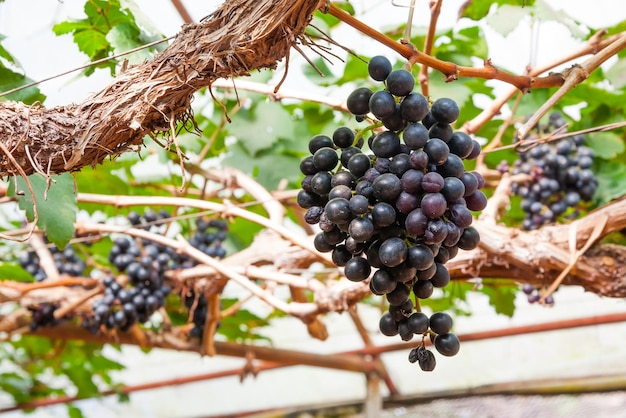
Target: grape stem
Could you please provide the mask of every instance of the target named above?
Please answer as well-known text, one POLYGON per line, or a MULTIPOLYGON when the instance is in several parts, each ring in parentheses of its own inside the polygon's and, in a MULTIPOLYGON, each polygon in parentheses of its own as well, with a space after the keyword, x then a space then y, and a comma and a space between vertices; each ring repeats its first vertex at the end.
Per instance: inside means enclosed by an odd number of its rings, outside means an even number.
POLYGON ((564 72, 564 82, 558 90, 547 100, 517 132, 517 138, 521 139, 526 137, 530 131, 549 110, 570 90, 588 78, 590 74, 609 58, 615 55, 626 47, 626 34, 623 34, 603 50, 580 65, 575 65, 564 72))
POLYGON ((454 63, 440 60, 427 54, 421 52, 412 45, 397 42, 386 35, 376 30, 330 3, 328 13, 361 32, 395 51, 408 60, 411 64, 418 63, 428 66, 444 74, 447 82, 455 81, 460 77, 475 77, 487 79, 496 79, 511 84, 524 93, 530 91, 531 88, 545 88, 563 85, 564 80, 562 74, 550 74, 543 77, 521 76, 505 72, 492 65, 489 59, 485 60, 483 68, 478 68, 459 66, 454 63))

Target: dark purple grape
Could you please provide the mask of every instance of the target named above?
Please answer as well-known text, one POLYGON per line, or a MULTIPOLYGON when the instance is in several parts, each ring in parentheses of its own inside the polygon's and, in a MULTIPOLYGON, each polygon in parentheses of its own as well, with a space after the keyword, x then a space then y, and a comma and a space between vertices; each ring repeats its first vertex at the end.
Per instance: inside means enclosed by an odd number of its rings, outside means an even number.
POLYGON ((323 208, 319 206, 314 206, 310 208, 309 208, 305 214, 304 216, 304 220, 309 224, 316 224, 319 222, 321 215, 323 212, 323 208))
POLYGON ((352 156, 348 162, 347 168, 357 178, 361 177, 370 169, 371 165, 371 161, 369 157, 363 153, 359 153, 352 156))
POLYGON ((385 202, 379 202, 374 205, 372 209, 372 216, 375 227, 383 227, 391 225, 396 221, 396 212, 393 206, 385 202))
POLYGON ((360 242, 365 242, 369 240, 372 236, 374 232, 374 227, 373 223, 369 219, 364 217, 365 218, 354 218, 350 223, 348 233, 355 241, 360 242))
POLYGON ((428 223, 428 218, 420 208, 418 208, 409 213, 405 221, 405 229, 409 235, 415 238, 423 236, 426 230, 428 223))
POLYGON ((348 261, 354 256, 347 250, 345 245, 337 245, 332 251, 332 255, 331 255, 333 263, 339 267, 345 266, 348 261))
POLYGON ((444 334, 449 333, 452 328, 453 324, 452 317, 448 314, 444 312, 437 312, 430 316, 429 323, 430 327, 433 332, 437 334, 444 334))
POLYGON ((441 334, 436 336, 434 345, 437 351, 441 354, 445 356, 452 356, 456 355, 459 351, 460 347, 460 343, 458 337, 450 332, 446 334, 441 334))
POLYGON ((368 72, 371 78, 377 81, 384 81, 392 71, 392 65, 390 61, 386 57, 382 56, 375 56, 371 58, 368 64, 368 72))
POLYGON ((417 298, 422 299, 426 299, 433 295, 434 287, 430 280, 419 280, 414 283, 413 288, 413 292, 417 298))
POLYGON ((400 69, 391 72, 387 77, 386 82, 388 91, 392 94, 396 96, 405 96, 409 95, 412 91, 415 84, 415 80, 412 74, 404 69, 400 69))
POLYGON ((375 136, 372 143, 371 149, 374 154, 378 157, 383 158, 389 158, 399 153, 400 149, 400 139, 397 134, 389 131, 383 131, 375 136))
POLYGON ((382 243, 379 249, 379 257, 382 264, 388 267, 394 267, 399 265, 404 262, 407 256, 408 248, 407 244, 402 239, 398 238, 389 238, 382 243))
POLYGON ((468 209, 475 211, 482 211, 486 207, 487 203, 487 199, 485 195, 482 191, 478 190, 472 194, 465 197, 466 204, 468 209))
POLYGON ((382 334, 386 336, 394 336, 398 334, 398 325, 396 321, 395 321, 390 313, 386 313, 382 315, 382 316, 379 322, 379 328, 382 334))
POLYGON ((441 165, 447 161, 449 153, 449 149, 446 143, 440 139, 432 138, 427 143, 424 147, 424 152, 428 155, 430 164, 441 165))
POLYGON ((391 292, 397 287, 397 283, 388 271, 383 269, 378 269, 374 274, 370 283, 370 288, 375 294, 379 295, 383 295, 391 292))
POLYGON ((465 228, 457 244, 460 249, 467 250, 472 250, 477 247, 480 241, 480 237, 478 232, 475 228, 470 226, 470 227, 465 228))
POLYGON ((470 136, 465 133, 460 131, 455 131, 447 145, 449 146, 450 152, 458 156, 462 159, 466 158, 472 153, 474 145, 470 136))
POLYGON ((353 130, 347 127, 343 126, 338 128, 334 131, 332 140, 335 146, 339 148, 347 148, 353 145, 354 137, 355 139, 355 134, 353 130))
POLYGON ((337 153, 333 148, 328 147, 324 147, 317 150, 313 156, 313 163, 319 171, 328 171, 333 170, 336 166, 339 160, 337 153))
POLYGON ((418 363, 422 371, 432 371, 436 366, 436 360, 434 355, 431 351, 427 350, 423 347, 419 346, 416 355, 418 359, 418 363))
POLYGON ((343 198, 336 198, 329 201, 325 206, 325 212, 328 220, 336 224, 341 224, 346 223, 350 221, 352 217, 352 213, 351 213, 348 200, 343 198))
POLYGON ((399 306, 406 302, 409 298, 410 294, 410 288, 403 283, 397 282, 396 288, 393 291, 386 294, 386 298, 388 302, 392 305, 399 306))
POLYGON ((406 192, 414 195, 420 192, 422 188, 421 186, 424 176, 423 172, 413 169, 409 169, 402 175, 401 180, 402 189, 406 192))
POLYGON ((413 312, 407 320, 408 326, 411 331, 415 334, 422 334, 428 331, 429 327, 429 319, 427 315, 421 312, 413 312))
POLYGON ((310 184, 312 192, 320 196, 324 196, 328 195, 332 188, 331 181, 333 176, 327 171, 320 171, 314 175, 311 179, 311 184, 310 184))
POLYGON ((429 158, 427 154, 422 150, 417 150, 410 153, 410 160, 412 168, 418 170, 422 170, 428 167, 429 162, 429 158))
POLYGON ((460 114, 460 110, 458 106, 454 100, 447 98, 441 98, 436 100, 433 104, 431 108, 431 113, 435 120, 440 123, 447 123, 451 124, 457 120, 460 114))
POLYGON ((425 118, 429 111, 428 104, 428 100, 422 95, 418 93, 410 93, 403 99, 400 105, 400 109, 402 117, 406 120, 410 122, 418 122, 425 118))
POLYGON ((450 124, 446 123, 435 123, 429 130, 429 138, 437 138, 445 142, 449 142, 452 137, 454 131, 450 124))
POLYGON ((346 264, 344 268, 345 277, 354 282, 359 282, 364 280, 370 276, 371 270, 371 266, 365 258, 359 257, 352 257, 346 264))
POLYGON ((372 184, 373 192, 374 196, 378 199, 382 201, 391 201, 395 199, 401 193, 402 189, 401 181, 396 175, 389 173, 385 173, 377 177, 372 184))
POLYGON ((421 209, 424 214, 429 218, 437 218, 442 216, 445 212, 447 208, 447 204, 446 199, 441 193, 427 193, 422 197, 421 204, 421 209))
POLYGON ((396 103, 393 95, 386 91, 382 90, 374 93, 371 96, 368 104, 371 112, 375 116, 380 120, 384 118, 391 117, 395 113, 396 109, 396 103))
POLYGON ((308 146, 310 153, 313 154, 320 149, 325 147, 329 148, 333 148, 333 142, 331 138, 325 135, 316 135, 310 139, 308 146))
POLYGON ((365 87, 362 87, 355 90, 348 96, 347 101, 347 107, 350 112, 355 115, 366 115, 369 111, 369 100, 373 93, 370 89, 365 87))
MULTIPOLYGON (((450 276, 449 272, 445 266, 439 262, 436 262, 435 265, 436 269, 435 274, 431 277, 430 281, 434 287, 441 288, 445 287, 450 281, 450 276)), ((441 251, 443 248, 439 250, 441 254, 441 251)), ((439 253, 438 256, 439 258, 439 253)))
POLYGON ((449 202, 453 202, 461 198, 465 195, 465 187, 463 183, 459 178, 453 177, 446 177, 444 181, 445 181, 443 188, 441 189, 441 193, 445 198, 449 202))

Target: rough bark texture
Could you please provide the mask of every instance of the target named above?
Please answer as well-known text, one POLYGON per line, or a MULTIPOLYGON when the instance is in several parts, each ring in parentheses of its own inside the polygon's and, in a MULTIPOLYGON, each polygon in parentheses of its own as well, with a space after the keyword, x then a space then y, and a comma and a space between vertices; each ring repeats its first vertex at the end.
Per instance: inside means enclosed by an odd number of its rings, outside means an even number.
POLYGON ((170 132, 178 121, 193 123, 190 104, 194 91, 209 86, 218 78, 247 75, 254 69, 274 68, 295 43, 304 42, 303 33, 318 4, 318 0, 229 0, 199 24, 185 25, 170 46, 154 60, 130 68, 115 78, 112 83, 80 104, 56 107, 49 109, 12 102, 0 102, 0 142, 5 148, 0 154, 0 176, 18 175, 17 164, 27 173, 52 174, 79 170, 85 166, 98 164, 106 158, 134 149, 143 143, 145 136, 170 132), (8 156, 8 151, 14 159, 14 163, 8 156))

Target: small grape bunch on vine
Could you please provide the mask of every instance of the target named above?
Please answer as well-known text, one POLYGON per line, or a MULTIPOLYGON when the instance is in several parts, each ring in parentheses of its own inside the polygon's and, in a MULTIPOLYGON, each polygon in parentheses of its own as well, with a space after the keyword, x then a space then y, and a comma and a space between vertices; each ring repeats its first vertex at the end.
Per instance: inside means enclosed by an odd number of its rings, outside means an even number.
MULTIPOLYGON (((591 200, 598 186, 598 180, 591 169, 594 153, 592 149, 586 146, 584 136, 580 134, 545 143, 541 143, 535 146, 518 149, 519 159, 513 164, 512 174, 528 174, 529 180, 514 184, 512 190, 514 194, 522 198, 521 207, 526 214, 521 227, 526 230, 533 230, 564 217, 572 218, 577 217, 580 204, 591 200)), ((556 112, 550 115, 546 126, 539 126, 526 140, 536 140, 545 133, 555 131, 561 134, 566 133, 566 122, 560 113, 556 112)))
POLYGON ((321 231, 313 238, 316 249, 322 252, 331 252, 333 263, 343 268, 346 278, 357 283, 370 278, 369 285, 372 294, 385 296, 390 306, 380 320, 379 329, 386 336, 400 335, 406 342, 420 334, 423 342, 408 356, 411 362, 418 361, 422 369, 429 371, 435 367, 434 354, 424 348, 424 338, 430 334, 437 352, 446 356, 456 355, 460 347, 458 338, 452 333, 452 318, 444 312, 438 312, 429 317, 420 311, 419 300, 429 298, 436 288, 443 288, 450 282, 450 274, 444 264, 456 256, 459 249, 472 250, 479 244, 479 233, 471 225, 473 218, 472 211, 482 211, 488 202, 481 189, 485 182, 479 173, 465 171, 463 160, 476 158, 481 150, 480 144, 465 133, 453 129, 452 124, 459 118, 460 108, 449 98, 438 98, 431 106, 424 96, 414 91, 415 79, 411 73, 403 69, 392 71, 392 65, 386 57, 376 56, 369 61, 368 70, 371 78, 384 83, 385 88, 375 92, 365 87, 357 88, 347 98, 347 108, 361 122, 371 114, 375 118, 370 126, 356 132, 345 126, 337 128, 330 137, 322 134, 314 136, 309 142, 310 155, 301 160, 300 168, 304 176, 297 198, 298 205, 307 210, 305 217, 306 222, 319 225, 321 231), (367 143, 371 153, 363 153, 364 136, 370 133, 367 143))

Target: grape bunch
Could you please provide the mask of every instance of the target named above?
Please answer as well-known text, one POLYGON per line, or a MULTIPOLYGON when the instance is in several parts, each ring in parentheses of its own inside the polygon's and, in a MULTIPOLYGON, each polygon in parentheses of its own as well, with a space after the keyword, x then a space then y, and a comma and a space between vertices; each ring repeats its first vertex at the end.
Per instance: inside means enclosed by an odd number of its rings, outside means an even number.
POLYGON ((31 314, 31 321, 29 325, 30 330, 34 332, 40 327, 47 327, 56 325, 59 321, 54 317, 54 313, 59 306, 57 304, 49 303, 40 303, 39 305, 33 306, 29 306, 28 309, 31 314))
MULTIPOLYGON (((540 286, 539 287, 528 283, 521 286, 522 291, 527 297, 528 302, 532 304, 538 302, 541 298, 544 288, 540 286)), ((545 298, 544 303, 545 306, 550 306, 554 305, 554 298, 552 293, 545 298)))
POLYGON ((188 333, 189 337, 196 338, 202 338, 204 330, 204 325, 206 321, 208 308, 208 302, 205 296, 201 293, 196 296, 195 290, 191 289, 182 296, 185 307, 192 313, 192 320, 193 326, 188 333))
MULTIPOLYGON (((371 154, 363 152, 365 132, 373 131, 372 126, 356 132, 345 126, 337 128, 331 137, 319 134, 310 139, 308 146, 311 154, 301 161, 300 168, 304 176, 297 197, 298 205, 307 210, 304 216, 306 222, 319 225, 321 231, 314 237, 314 246, 321 252, 331 252, 333 262, 344 269, 345 276, 356 283, 371 278, 369 286, 373 294, 385 296, 390 305, 389 312, 383 315, 380 325, 381 332, 388 336, 400 334, 402 340, 410 340, 415 334, 434 335, 435 348, 444 355, 454 355, 458 350, 458 339, 445 328, 433 328, 432 320, 417 310, 411 299, 411 292, 417 300, 432 296, 434 288, 443 288, 451 279, 445 263, 456 256, 459 249, 471 250, 479 244, 479 234, 471 225, 473 218, 472 212, 485 209, 487 198, 480 189, 485 181, 479 173, 465 171, 463 160, 476 158, 480 152, 480 144, 465 133, 452 130, 460 112, 458 105, 452 99, 440 98, 431 105, 423 95, 413 91, 416 79, 406 70, 392 70, 391 63, 385 57, 376 56, 370 62, 367 68, 372 79, 384 82, 385 88, 375 92, 365 87, 355 89, 347 99, 347 108, 361 122, 371 113, 376 120, 373 126, 382 128, 366 140, 371 154)), ((424 360, 422 369, 429 370, 430 360, 424 360)), ((420 351, 420 357, 431 357, 420 351)))
MULTIPOLYGON (((69 244, 62 250, 55 246, 50 246, 50 252, 56 265, 56 267, 60 274, 64 274, 75 277, 83 277, 86 267, 86 263, 76 253, 72 245, 69 244)), ((18 261, 20 265, 38 281, 42 281, 47 278, 46 274, 40 265, 40 260, 35 251, 31 249, 21 254, 18 261)))
MULTIPOLYGON (((576 135, 547 143, 543 143, 526 150, 518 151, 519 159, 514 163, 512 174, 528 174, 531 179, 523 183, 514 183, 512 192, 522 198, 521 207, 526 214, 521 227, 526 230, 534 230, 546 224, 554 222, 564 214, 571 218, 576 217, 580 202, 587 202, 591 200, 598 186, 598 181, 591 169, 594 153, 592 149, 584 145, 584 135, 576 135)), ((544 132, 550 132, 558 129, 560 133, 565 132, 565 121, 560 113, 556 112, 550 115, 548 123, 544 126, 538 127, 537 132, 526 139, 536 139, 538 135, 544 132)))

